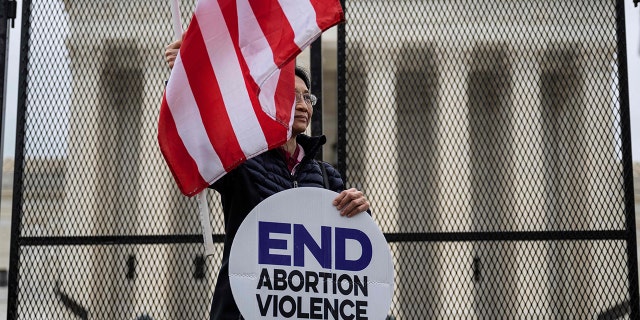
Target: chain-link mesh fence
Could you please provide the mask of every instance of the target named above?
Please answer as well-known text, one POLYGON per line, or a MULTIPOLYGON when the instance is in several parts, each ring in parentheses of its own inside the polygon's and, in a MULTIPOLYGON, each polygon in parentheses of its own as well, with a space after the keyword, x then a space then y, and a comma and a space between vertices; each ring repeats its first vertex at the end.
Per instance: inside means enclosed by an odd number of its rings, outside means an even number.
POLYGON ((619 76, 619 40, 616 1, 392 1, 363 1, 346 0, 347 22, 343 32, 344 56, 338 59, 342 69, 342 169, 351 185, 367 191, 375 218, 393 244, 397 287, 391 314, 400 319, 455 318, 593 318, 629 312, 631 272, 636 273, 635 260, 629 262, 627 228, 629 213, 628 163, 623 163, 622 115, 619 76))
MULTIPOLYGON (((350 185, 365 190, 376 220, 388 237, 395 261, 396 289, 389 318, 401 319, 452 318, 566 318, 627 317, 637 296, 631 284, 637 279, 633 224, 629 224, 629 176, 624 97, 620 89, 620 1, 399 1, 349 0, 345 4, 347 22, 342 28, 344 42, 338 43, 339 165, 350 185)), ((206 317, 222 251, 223 218, 216 194, 209 192, 217 248, 215 257, 204 260, 196 204, 180 194, 157 148, 156 125, 162 89, 169 72, 163 59, 164 46, 171 41, 170 16, 167 1, 83 1, 33 0, 24 2, 25 82, 21 84, 21 121, 24 130, 19 133, 14 211, 20 220, 15 234, 14 269, 9 319, 194 319, 206 317)), ((182 1, 183 20, 187 26, 195 1, 182 1)))

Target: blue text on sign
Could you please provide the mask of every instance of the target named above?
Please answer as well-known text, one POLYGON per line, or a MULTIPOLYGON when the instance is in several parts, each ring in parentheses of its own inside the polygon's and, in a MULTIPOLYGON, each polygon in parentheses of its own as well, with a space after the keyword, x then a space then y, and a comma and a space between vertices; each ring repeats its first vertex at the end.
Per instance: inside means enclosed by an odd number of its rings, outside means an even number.
POLYGON ((321 235, 320 244, 313 238, 304 225, 275 222, 259 221, 258 229, 258 260, 259 264, 265 264, 287 266, 292 266, 292 257, 293 255, 293 266, 300 267, 305 267, 304 252, 306 247, 312 255, 323 268, 330 269, 332 264, 332 256, 335 260, 335 270, 360 271, 364 269, 370 264, 372 257, 372 243, 365 233, 357 229, 321 226, 321 235), (355 260, 347 260, 346 255, 346 240, 355 240, 361 245, 361 256, 355 260), (281 239, 271 238, 271 234, 280 234, 291 235, 293 232, 293 249, 292 256, 287 254, 279 254, 271 253, 271 249, 288 250, 289 239, 281 239), (335 257, 332 253, 332 228, 335 236, 335 257))

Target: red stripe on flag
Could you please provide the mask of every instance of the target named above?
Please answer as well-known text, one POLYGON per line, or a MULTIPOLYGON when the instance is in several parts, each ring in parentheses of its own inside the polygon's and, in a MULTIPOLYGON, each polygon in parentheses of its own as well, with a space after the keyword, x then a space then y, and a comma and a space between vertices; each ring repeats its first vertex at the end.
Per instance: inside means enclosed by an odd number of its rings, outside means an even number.
POLYGON ((246 159, 237 139, 227 113, 221 91, 218 85, 218 80, 209 61, 209 55, 196 17, 194 14, 189 30, 185 35, 184 44, 180 52, 187 77, 211 144, 218 155, 226 171, 230 171, 246 159), (185 51, 187 42, 189 48, 185 51))
POLYGON ((250 70, 242 53, 239 43, 238 15, 236 2, 234 1, 221 6, 221 11, 224 17, 227 28, 235 50, 236 56, 238 60, 245 79, 245 85, 253 102, 253 96, 259 92, 259 86, 251 78, 250 70), (247 79, 251 79, 251 81, 247 81, 247 79))
POLYGON ((285 14, 277 0, 248 0, 251 6, 264 35, 270 46, 274 56, 274 61, 277 66, 281 66, 292 59, 300 50, 294 42, 295 34, 285 14))
POLYGON ((344 21, 344 13, 338 0, 310 0, 311 5, 313 6, 316 13, 316 20, 317 24, 322 31, 324 31, 335 25, 344 21))
POLYGON ((284 125, 281 123, 273 120, 269 115, 262 111, 261 107, 259 103, 256 98, 256 103, 253 103, 253 108, 259 122, 269 149, 272 149, 279 146, 283 144, 287 141, 287 130, 288 124, 284 125))
MULTIPOLYGON (((228 4, 224 6, 222 10, 237 56, 244 74, 245 86, 249 91, 253 109, 257 118, 266 141, 268 145, 268 149, 272 149, 281 145, 287 140, 287 134, 291 112, 291 107, 295 98, 292 93, 295 86, 293 71, 293 65, 289 73, 280 71, 280 79, 277 87, 275 100, 276 110, 276 121, 263 111, 258 98, 260 89, 251 76, 249 68, 245 58, 241 51, 239 43, 239 33, 237 21, 237 6, 228 4), (285 86, 289 99, 278 98, 281 86, 285 86), (285 80, 287 73, 290 80, 285 80)), ((258 19, 259 23, 262 20, 258 19)))
POLYGON ((280 73, 280 77, 277 85, 275 97, 275 102, 278 107, 276 110, 276 120, 282 122, 287 128, 290 124, 289 121, 291 121, 293 105, 295 101, 295 61, 292 60, 281 68, 280 73))
POLYGON ((220 1, 218 0, 218 4, 223 15, 227 28, 229 34, 234 43, 234 47, 238 50, 238 42, 239 34, 237 5, 237 1, 220 1))
POLYGON ((289 62, 280 72, 279 79, 274 97, 276 108, 276 118, 275 120, 262 110, 260 105, 258 99, 252 99, 253 107, 265 136, 269 150, 281 145, 288 140, 288 130, 290 123, 292 106, 295 99, 294 91, 295 85, 294 70, 294 62, 289 62))
POLYGON ((238 15, 236 1, 228 3, 224 6, 221 6, 221 10, 228 28, 239 63, 244 76, 244 82, 246 87, 250 94, 249 95, 256 118, 257 118, 264 136, 269 146, 270 146, 270 136, 269 131, 275 129, 269 125, 269 118, 265 119, 265 115, 261 108, 258 98, 259 87, 250 75, 250 71, 243 54, 242 54, 239 43, 238 15))
POLYGON ((158 126, 158 139, 161 151, 169 165, 168 165, 182 193, 190 196, 205 188, 208 184, 200 175, 197 165, 193 158, 190 156, 179 135, 172 115, 166 100, 166 95, 164 95, 160 111, 158 126))

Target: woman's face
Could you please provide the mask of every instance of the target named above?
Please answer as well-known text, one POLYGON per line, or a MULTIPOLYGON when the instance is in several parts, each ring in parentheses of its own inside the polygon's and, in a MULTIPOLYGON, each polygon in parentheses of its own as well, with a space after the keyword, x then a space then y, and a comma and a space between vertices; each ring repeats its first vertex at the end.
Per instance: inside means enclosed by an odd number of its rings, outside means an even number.
MULTIPOLYGON (((306 130, 310 123, 313 112, 313 106, 305 102, 304 99, 298 99, 296 98, 296 102, 294 119, 292 128, 292 132, 293 136, 302 133, 306 130)), ((300 77, 296 76, 295 79, 295 85, 296 97, 301 97, 302 95, 310 93, 304 81, 300 77)))

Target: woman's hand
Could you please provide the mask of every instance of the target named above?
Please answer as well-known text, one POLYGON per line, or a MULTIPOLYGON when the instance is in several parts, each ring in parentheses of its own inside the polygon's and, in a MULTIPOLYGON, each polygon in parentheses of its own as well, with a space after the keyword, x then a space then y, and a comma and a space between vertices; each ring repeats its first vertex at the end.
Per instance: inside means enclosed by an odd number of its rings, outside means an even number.
POLYGON ((369 203, 362 192, 354 188, 342 191, 334 200, 333 205, 340 211, 340 215, 343 216, 351 217, 361 212, 363 212, 369 209, 369 203))
POLYGON ((168 64, 169 68, 172 69, 174 65, 178 53, 182 43, 182 39, 173 42, 169 44, 166 48, 165 53, 165 59, 168 64))

